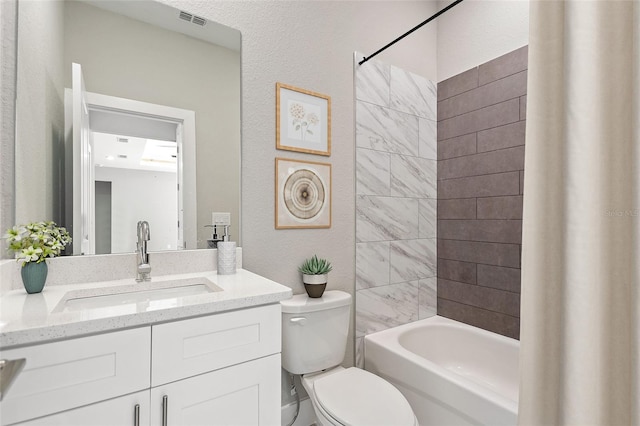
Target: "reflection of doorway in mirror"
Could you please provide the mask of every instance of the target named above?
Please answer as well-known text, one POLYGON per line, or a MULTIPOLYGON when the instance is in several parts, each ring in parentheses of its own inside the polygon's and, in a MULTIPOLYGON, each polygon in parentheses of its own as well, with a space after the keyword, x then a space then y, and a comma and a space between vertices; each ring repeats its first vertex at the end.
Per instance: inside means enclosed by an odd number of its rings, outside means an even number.
POLYGON ((148 243, 149 251, 168 250, 177 250, 181 243, 178 238, 178 199, 176 192, 178 182, 177 175, 177 141, 160 140, 132 137, 119 134, 93 132, 95 178, 96 182, 107 182, 111 184, 110 215, 101 221, 98 215, 98 209, 105 210, 96 196, 96 231, 95 240, 96 250, 100 247, 111 246, 111 253, 133 252, 136 248, 136 236, 135 232, 123 233, 118 230, 135 229, 138 220, 147 220, 152 230, 152 238, 148 243), (102 226, 111 226, 112 232, 99 235, 98 230, 102 226), (110 225, 103 223, 110 219, 110 225))
MULTIPOLYGON (((195 180, 195 115, 192 111, 92 93, 86 93, 87 107, 90 116, 88 134, 91 156, 72 157, 80 163, 74 169, 91 170, 91 173, 75 173, 68 189, 67 211, 74 212, 73 218, 68 217, 74 235, 82 235, 81 241, 90 241, 91 244, 74 245, 74 254, 103 254, 110 246, 110 254, 136 251, 136 223, 140 220, 148 221, 152 230, 149 251, 175 250, 187 247, 194 248, 196 243, 196 212, 195 191, 184 191, 186 181, 195 180), (111 183, 109 196, 96 197, 98 188, 105 190, 100 182, 111 183), (110 204, 109 214, 105 214, 106 203, 110 204), (81 194, 75 189, 79 187, 84 189, 81 194), (110 224, 99 222, 108 220, 110 224)), ((67 93, 66 98, 72 98, 72 93, 67 93)), ((71 108, 65 99, 65 108, 71 108)), ((65 134, 71 135, 69 128, 65 134)))

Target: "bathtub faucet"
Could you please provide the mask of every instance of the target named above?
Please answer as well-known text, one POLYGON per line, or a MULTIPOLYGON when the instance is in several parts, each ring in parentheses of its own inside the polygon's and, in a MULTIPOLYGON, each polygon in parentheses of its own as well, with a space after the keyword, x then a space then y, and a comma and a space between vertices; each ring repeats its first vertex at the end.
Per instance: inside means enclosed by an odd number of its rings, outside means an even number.
POLYGON ((136 278, 136 282, 149 281, 151 280, 150 274, 151 268, 149 262, 149 258, 147 250, 147 243, 150 239, 150 231, 148 221, 139 221, 137 224, 137 248, 138 262, 136 278))

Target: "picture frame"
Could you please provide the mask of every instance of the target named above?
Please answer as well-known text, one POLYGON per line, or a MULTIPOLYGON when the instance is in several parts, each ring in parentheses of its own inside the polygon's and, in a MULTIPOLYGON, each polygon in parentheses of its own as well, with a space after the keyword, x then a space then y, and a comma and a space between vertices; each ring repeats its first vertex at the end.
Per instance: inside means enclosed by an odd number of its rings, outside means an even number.
POLYGON ((276 83, 276 149, 328 156, 331 156, 331 100, 329 96, 303 89, 281 83, 276 83))
POLYGON ((332 164, 283 158, 275 158, 275 229, 330 228, 332 217, 331 208, 332 164))

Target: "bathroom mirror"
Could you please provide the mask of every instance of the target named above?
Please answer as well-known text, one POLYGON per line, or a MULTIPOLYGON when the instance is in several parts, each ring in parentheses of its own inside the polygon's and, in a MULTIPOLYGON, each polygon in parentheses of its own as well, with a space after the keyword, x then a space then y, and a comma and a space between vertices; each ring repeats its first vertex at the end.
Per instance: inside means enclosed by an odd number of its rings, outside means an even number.
POLYGON ((73 254, 100 254, 135 251, 137 220, 148 220, 151 232, 150 251, 207 248, 212 232, 212 212, 230 213, 232 240, 240 242, 240 58, 241 36, 239 31, 198 16, 149 0, 113 1, 89 0, 77 1, 18 0, 17 97, 16 103, 15 214, 17 224, 39 220, 53 220, 69 229, 74 239, 73 254), (75 104, 73 65, 77 63, 84 80, 85 103, 75 104), (87 120, 73 122, 81 114, 87 120))

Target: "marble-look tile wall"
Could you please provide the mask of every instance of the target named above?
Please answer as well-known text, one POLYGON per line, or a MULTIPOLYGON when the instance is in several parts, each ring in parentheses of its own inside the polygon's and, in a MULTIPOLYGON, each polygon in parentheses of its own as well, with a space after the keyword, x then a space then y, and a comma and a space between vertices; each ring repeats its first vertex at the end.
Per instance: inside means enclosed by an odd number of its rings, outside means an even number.
POLYGON ((356 321, 356 364, 362 366, 362 342, 365 335, 434 315, 436 311, 436 200, 437 196, 436 109, 436 84, 422 77, 374 60, 355 66, 356 96, 356 321))

